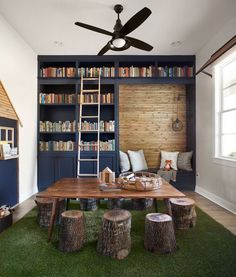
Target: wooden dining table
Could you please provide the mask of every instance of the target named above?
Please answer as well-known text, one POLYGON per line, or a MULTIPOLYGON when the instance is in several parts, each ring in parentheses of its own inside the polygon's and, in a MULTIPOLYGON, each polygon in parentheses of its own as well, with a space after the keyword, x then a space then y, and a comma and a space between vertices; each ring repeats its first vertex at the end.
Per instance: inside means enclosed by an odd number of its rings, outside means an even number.
MULTIPOLYGON (((169 200, 170 198, 174 198, 185 197, 185 195, 181 192, 175 188, 163 179, 162 180, 162 184, 159 189, 150 191, 138 191, 122 189, 118 189, 102 191, 99 186, 104 183, 100 179, 96 178, 64 178, 59 180, 45 190, 37 194, 36 197, 52 198, 53 203, 51 216, 50 223, 48 231, 48 241, 52 240, 51 239, 52 233, 55 220, 56 212, 58 204, 58 200, 61 198, 69 199, 78 198, 83 198, 87 199, 92 198, 98 199, 109 198, 129 198, 133 199, 150 198, 154 199, 156 208, 157 206, 157 200, 163 199, 166 207, 167 213, 171 215, 171 210, 169 200)), ((111 185, 116 187, 116 182, 111 185)))

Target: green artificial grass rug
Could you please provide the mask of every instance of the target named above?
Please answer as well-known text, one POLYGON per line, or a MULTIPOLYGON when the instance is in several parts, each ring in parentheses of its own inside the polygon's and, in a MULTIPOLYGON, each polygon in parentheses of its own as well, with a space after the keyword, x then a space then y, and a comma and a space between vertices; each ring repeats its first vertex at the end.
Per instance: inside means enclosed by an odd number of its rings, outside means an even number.
POLYGON ((58 230, 54 228, 52 243, 47 243, 47 229, 40 228, 36 221, 36 208, 29 212, 26 216, 4 232, 0 234, 0 276, 8 277, 31 276, 87 276, 115 276, 136 276, 156 276, 199 276, 203 277, 208 276, 236 276, 236 237, 223 227, 199 209, 197 209, 198 218, 196 227, 189 230, 180 230, 176 232, 176 237, 178 249, 175 253, 162 255, 151 253, 145 250, 143 241, 144 235, 144 224, 145 214, 154 210, 151 209, 144 211, 131 211, 132 215, 132 221, 131 236, 132 242, 131 251, 128 257, 123 260, 115 260, 111 258, 99 255, 96 251, 96 241, 98 233, 100 229, 102 216, 104 212, 104 207, 100 207, 98 211, 94 212, 85 212, 86 224, 86 233, 87 237, 84 246, 79 252, 73 253, 62 253, 57 248, 58 230))

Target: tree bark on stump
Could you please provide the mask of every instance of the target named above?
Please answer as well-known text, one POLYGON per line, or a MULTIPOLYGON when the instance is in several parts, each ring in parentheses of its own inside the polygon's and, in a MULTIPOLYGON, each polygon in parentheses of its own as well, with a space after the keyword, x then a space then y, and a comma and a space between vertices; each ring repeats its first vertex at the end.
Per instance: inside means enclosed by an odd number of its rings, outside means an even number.
POLYGON ((103 217, 102 229, 98 239, 97 247, 97 251, 101 254, 107 256, 117 259, 123 259, 129 254, 131 247, 131 239, 130 235, 131 223, 131 215, 128 211, 120 209, 115 209, 105 213, 103 217))
POLYGON ((193 227, 196 225, 196 221, 197 217, 195 209, 195 201, 189 198, 171 198, 170 201, 173 219, 174 225, 176 229, 188 229, 193 227))
POLYGON ((84 221, 83 212, 75 210, 69 210, 64 212, 63 212, 61 216, 61 223, 59 239, 59 249, 64 252, 72 252, 80 250, 83 245, 85 233, 84 226, 84 221))
POLYGON ((84 198, 80 198, 80 209, 84 211, 93 211, 97 210, 97 200, 92 198, 88 199, 84 198))
MULTIPOLYGON (((49 227, 51 216, 53 203, 53 199, 51 198, 41 198, 37 197, 35 200, 35 202, 37 205, 38 212, 37 217, 37 221, 41 227, 49 227)), ((58 202, 58 208, 56 212, 56 218, 55 222, 56 224, 60 224, 61 214, 64 210, 65 212, 65 200, 64 198, 60 198, 58 202)))
POLYGON ((145 210, 153 205, 153 199, 151 198, 142 198, 140 199, 132 199, 132 203, 133 209, 138 210, 145 210))
POLYGON ((144 242, 145 248, 149 251, 156 253, 169 253, 173 252, 177 249, 175 236, 173 224, 171 216, 167 215, 168 214, 155 213, 151 213, 146 215, 145 222, 145 233, 144 242))

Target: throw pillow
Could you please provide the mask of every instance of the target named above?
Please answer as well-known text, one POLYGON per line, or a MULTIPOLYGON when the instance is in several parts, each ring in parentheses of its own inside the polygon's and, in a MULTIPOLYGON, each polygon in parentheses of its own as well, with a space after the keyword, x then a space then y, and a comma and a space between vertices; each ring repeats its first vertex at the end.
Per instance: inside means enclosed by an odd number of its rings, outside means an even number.
POLYGON ((129 171, 131 167, 130 164, 129 157, 128 159, 128 154, 122 151, 119 151, 120 159, 120 169, 122 173, 125 172, 129 171))
POLYGON ((132 168, 132 171, 135 172, 143 170, 147 170, 148 168, 143 151, 144 150, 134 151, 128 150, 128 153, 130 160, 132 168))
POLYGON ((193 153, 193 151, 189 151, 191 152, 182 152, 182 153, 180 152, 178 156, 177 163, 178 168, 184 170, 188 171, 192 171, 191 162, 192 157, 193 153))
POLYGON ((177 160, 179 152, 173 152, 161 151, 161 163, 160 168, 165 168, 166 160, 171 160, 171 168, 175 170, 179 169, 177 167, 177 160))

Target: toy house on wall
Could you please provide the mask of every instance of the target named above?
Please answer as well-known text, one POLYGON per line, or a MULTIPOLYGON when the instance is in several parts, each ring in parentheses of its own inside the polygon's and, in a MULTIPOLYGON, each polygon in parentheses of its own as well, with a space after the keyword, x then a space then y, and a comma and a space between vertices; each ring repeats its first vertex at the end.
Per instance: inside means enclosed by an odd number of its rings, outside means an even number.
POLYGON ((18 147, 18 124, 22 125, 20 120, 5 89, 2 83, 0 81, 0 147, 1 151, 0 164, 0 205, 7 205, 12 206, 18 203, 18 156, 16 150, 18 147))

